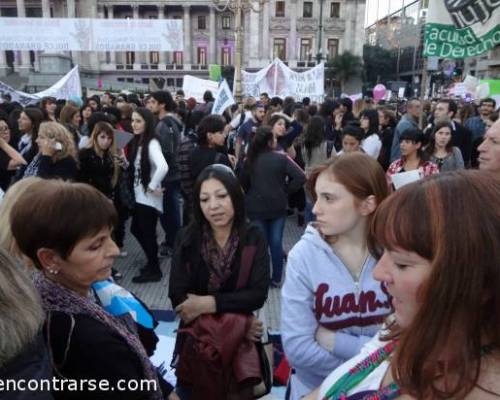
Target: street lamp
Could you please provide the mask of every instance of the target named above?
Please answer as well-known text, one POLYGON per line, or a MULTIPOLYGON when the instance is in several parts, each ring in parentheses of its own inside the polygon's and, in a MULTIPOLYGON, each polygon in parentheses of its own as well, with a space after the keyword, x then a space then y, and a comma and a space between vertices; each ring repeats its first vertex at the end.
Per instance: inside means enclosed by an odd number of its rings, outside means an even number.
POLYGON ((260 14, 263 5, 270 0, 212 0, 214 6, 218 12, 223 12, 229 9, 235 16, 235 39, 236 43, 235 60, 235 72, 234 77, 235 97, 238 102, 241 100, 241 76, 243 45, 243 37, 242 16, 248 11, 253 11, 260 14))
POLYGON ((324 0, 320 0, 320 12, 319 21, 318 42, 318 51, 316 56, 317 64, 321 63, 322 57, 323 59, 322 52, 322 41, 323 21, 323 8, 324 0))

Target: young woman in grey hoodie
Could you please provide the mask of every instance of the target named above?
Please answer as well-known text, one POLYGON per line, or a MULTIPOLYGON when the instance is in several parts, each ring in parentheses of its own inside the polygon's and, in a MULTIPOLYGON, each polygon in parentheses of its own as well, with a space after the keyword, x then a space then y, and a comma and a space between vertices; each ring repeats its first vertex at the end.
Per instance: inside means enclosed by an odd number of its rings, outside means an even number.
POLYGON ((388 194, 388 190, 383 170, 376 160, 363 153, 353 153, 342 155, 322 165, 311 174, 307 185, 315 200, 313 211, 317 218, 316 222, 308 226, 302 238, 289 253, 286 278, 282 291, 281 331, 284 350, 293 371, 290 381, 290 400, 297 400, 315 389, 330 372, 345 361, 358 353, 360 349, 378 330, 385 317, 391 310, 389 296, 380 283, 373 279, 372 272, 377 260, 368 252, 372 239, 369 233, 369 224, 376 208, 388 194))

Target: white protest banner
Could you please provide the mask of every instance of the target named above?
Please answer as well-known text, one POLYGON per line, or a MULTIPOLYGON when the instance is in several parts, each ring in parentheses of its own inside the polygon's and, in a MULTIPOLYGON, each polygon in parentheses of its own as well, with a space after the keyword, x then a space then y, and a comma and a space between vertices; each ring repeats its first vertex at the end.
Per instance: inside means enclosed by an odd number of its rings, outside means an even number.
POLYGON ((461 58, 477 56, 491 49, 500 44, 500 2, 489 0, 453 0, 439 1, 429 1, 427 20, 425 26, 425 33, 424 56, 429 57, 434 56, 450 58, 461 58))
POLYGON ((49 96, 54 97, 57 99, 63 99, 67 100, 74 96, 82 97, 82 93, 79 72, 78 66, 76 66, 62 78, 52 86, 44 91, 33 94, 29 94, 21 91, 18 91, 2 82, 0 82, 0 94, 9 93, 11 96, 13 102, 18 102, 24 106, 38 102, 41 98, 49 96))
POLYGON ((185 94, 185 98, 194 97, 198 103, 203 102, 203 94, 208 90, 212 92, 212 95, 218 91, 218 82, 213 82, 215 81, 201 79, 190 75, 184 75, 183 80, 183 90, 185 94))
POLYGON ((275 59, 272 64, 261 70, 254 73, 242 72, 242 94, 248 96, 258 97, 260 93, 266 92, 272 97, 276 96, 281 97, 292 96, 299 101, 308 96, 313 101, 322 101, 324 96, 324 62, 307 71, 299 73, 292 70, 279 59, 275 59))
POLYGON ((404 97, 405 91, 405 87, 400 87, 398 90, 398 97, 399 99, 403 99, 404 97))
POLYGON ((14 18, 2 17, 0 21, 0 50, 34 50, 57 51, 183 51, 183 33, 182 20, 156 19, 111 19, 67 18, 14 18))
POLYGON ((222 115, 225 109, 230 106, 237 103, 236 102, 232 94, 228 84, 225 78, 220 85, 212 108, 212 114, 222 115))

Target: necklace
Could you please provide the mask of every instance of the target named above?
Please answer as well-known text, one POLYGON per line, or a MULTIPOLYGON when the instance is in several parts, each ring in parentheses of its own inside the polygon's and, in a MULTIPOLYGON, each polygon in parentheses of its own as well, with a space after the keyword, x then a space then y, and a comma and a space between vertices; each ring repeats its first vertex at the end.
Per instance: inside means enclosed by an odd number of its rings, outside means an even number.
MULTIPOLYGON (((353 367, 335 382, 326 393, 322 400, 347 400, 347 393, 361 382, 384 361, 386 360, 396 347, 397 341, 393 340, 369 355, 353 367)), ((364 396, 362 400, 392 400, 397 398, 401 393, 399 386, 394 382, 380 389, 375 393, 364 396)), ((494 344, 490 344, 481 347, 481 356, 487 355, 491 353, 495 346, 494 344)))

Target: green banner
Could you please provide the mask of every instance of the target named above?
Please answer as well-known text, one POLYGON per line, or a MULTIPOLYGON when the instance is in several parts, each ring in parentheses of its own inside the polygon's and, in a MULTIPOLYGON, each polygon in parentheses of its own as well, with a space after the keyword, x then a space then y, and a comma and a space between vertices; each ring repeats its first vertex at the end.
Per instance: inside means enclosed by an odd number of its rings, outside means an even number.
POLYGON ((478 56, 500 44, 500 7, 500 3, 487 0, 438 0, 429 2, 428 16, 425 31, 424 56, 428 57, 435 56, 445 58, 461 58, 478 56))
POLYGON ((489 94, 490 96, 495 95, 500 95, 500 80, 480 80, 480 83, 488 83, 489 87, 489 94))
POLYGON ((214 64, 209 66, 209 78, 210 80, 219 82, 221 78, 221 66, 216 64, 214 64))

